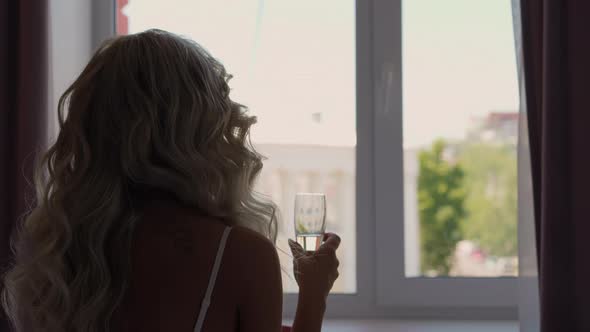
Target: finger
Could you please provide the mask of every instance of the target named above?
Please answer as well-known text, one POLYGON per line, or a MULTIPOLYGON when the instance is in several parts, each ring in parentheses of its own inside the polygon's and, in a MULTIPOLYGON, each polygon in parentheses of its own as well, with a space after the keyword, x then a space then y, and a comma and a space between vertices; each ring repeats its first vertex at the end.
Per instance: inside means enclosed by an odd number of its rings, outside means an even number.
POLYGON ((331 250, 335 250, 339 247, 341 240, 339 236, 333 233, 326 233, 324 236, 325 241, 320 247, 319 251, 331 250))
POLYGON ((340 263, 337 257, 336 252, 332 250, 326 249, 325 252, 326 253, 316 254, 315 257, 318 258, 321 263, 328 267, 333 269, 337 269, 339 267, 340 263))
POLYGON ((338 243, 338 245, 341 241, 341 239, 336 233, 328 232, 323 234, 323 241, 325 242, 338 243))
POLYGON ((290 239, 288 239, 288 243, 292 252, 294 259, 298 259, 304 256, 305 256, 306 252, 300 244, 290 239))

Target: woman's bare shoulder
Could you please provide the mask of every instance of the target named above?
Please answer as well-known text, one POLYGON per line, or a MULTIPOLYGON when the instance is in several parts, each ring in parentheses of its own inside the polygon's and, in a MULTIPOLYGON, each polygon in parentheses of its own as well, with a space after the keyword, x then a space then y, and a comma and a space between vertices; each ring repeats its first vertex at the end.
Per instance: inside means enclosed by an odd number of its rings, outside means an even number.
MULTIPOLYGON (((227 246, 228 252, 224 259, 228 260, 230 265, 229 268, 234 279, 241 281, 241 287, 237 291, 240 305, 248 307, 248 309, 243 308, 240 310, 256 310, 252 307, 260 307, 259 310, 268 310, 268 307, 281 307, 282 290, 281 271, 281 267, 275 244, 270 240, 261 234, 247 228, 238 226, 233 228, 227 246)), ((280 318, 280 311, 278 315, 280 318)))
POLYGON ((231 232, 230 239, 228 242, 228 248, 231 243, 231 249, 237 250, 240 254, 249 255, 261 254, 265 256, 272 255, 272 254, 276 255, 276 249, 274 243, 266 237, 255 231, 242 226, 234 226, 231 232))
POLYGON ((253 277, 255 278, 261 274, 276 273, 280 273, 280 263, 276 248, 273 242, 261 234, 245 227, 237 226, 233 228, 227 243, 227 252, 225 257, 231 262, 232 266, 236 273, 244 273, 243 277, 253 277))

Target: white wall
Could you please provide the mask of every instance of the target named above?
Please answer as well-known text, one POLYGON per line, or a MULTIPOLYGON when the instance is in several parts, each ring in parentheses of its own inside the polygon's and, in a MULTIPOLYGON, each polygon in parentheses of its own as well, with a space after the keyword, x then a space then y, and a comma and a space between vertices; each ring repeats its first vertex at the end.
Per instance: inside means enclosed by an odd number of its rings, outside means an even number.
POLYGON ((50 77, 49 98, 51 107, 49 117, 50 121, 48 133, 51 141, 56 137, 57 129, 57 105, 59 98, 67 88, 75 79, 88 61, 92 52, 92 19, 91 14, 92 0, 53 0, 49 2, 50 16, 49 42, 50 54, 50 77))

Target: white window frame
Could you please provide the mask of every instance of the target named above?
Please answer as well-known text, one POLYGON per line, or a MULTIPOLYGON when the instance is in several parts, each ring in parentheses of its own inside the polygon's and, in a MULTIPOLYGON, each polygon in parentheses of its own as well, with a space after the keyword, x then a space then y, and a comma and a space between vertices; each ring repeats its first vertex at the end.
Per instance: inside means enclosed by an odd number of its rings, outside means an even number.
POLYGON ((401 0, 374 0, 373 5, 373 57, 374 106, 374 131, 375 208, 377 255, 377 304, 421 308, 481 308, 491 311, 497 311, 499 315, 504 311, 516 314, 517 298, 517 279, 513 277, 483 278, 454 277, 450 278, 406 277, 404 261, 404 212, 402 126, 402 31, 401 0))
MULTIPOLYGON (((402 23, 401 10, 402 0, 356 0, 356 101, 357 117, 356 184, 357 216, 356 230, 357 252, 357 292, 353 294, 332 294, 328 300, 327 318, 402 318, 449 319, 517 320, 517 278, 405 278, 404 259, 404 215, 402 121, 402 23)), ((103 39, 115 34, 116 8, 115 0, 107 1, 93 1, 92 16, 92 45, 96 48, 103 39)), ((297 294, 284 294, 284 317, 288 319, 293 317, 296 308, 297 294)))

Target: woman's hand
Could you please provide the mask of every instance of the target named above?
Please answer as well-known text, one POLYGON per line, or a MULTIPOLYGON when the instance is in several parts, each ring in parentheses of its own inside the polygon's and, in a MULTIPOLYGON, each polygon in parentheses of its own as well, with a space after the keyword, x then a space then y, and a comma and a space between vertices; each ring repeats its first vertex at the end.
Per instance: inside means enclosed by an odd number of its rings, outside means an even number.
POLYGON ((294 272, 295 278, 299 286, 300 296, 320 297, 324 300, 327 296, 339 274, 337 270, 339 262, 336 256, 336 251, 339 246, 341 241, 339 236, 333 233, 326 233, 324 236, 324 242, 317 251, 313 252, 306 251, 296 242, 289 240, 289 244, 293 255, 294 272))

